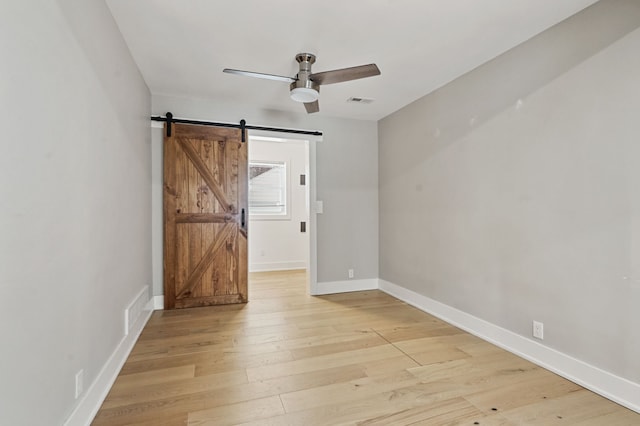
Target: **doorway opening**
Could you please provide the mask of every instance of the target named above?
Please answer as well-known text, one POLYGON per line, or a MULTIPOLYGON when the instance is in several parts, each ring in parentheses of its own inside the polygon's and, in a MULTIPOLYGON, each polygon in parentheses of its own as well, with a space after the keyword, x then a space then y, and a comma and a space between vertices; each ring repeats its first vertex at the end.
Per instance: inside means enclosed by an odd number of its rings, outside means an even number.
POLYGON ((315 259, 312 255, 312 241, 315 246, 315 225, 311 207, 313 180, 311 174, 312 168, 310 157, 312 142, 306 139, 294 139, 287 137, 259 134, 252 132, 249 136, 249 251, 249 273, 281 271, 290 271, 296 275, 305 274, 306 287, 312 294, 315 281, 315 259))

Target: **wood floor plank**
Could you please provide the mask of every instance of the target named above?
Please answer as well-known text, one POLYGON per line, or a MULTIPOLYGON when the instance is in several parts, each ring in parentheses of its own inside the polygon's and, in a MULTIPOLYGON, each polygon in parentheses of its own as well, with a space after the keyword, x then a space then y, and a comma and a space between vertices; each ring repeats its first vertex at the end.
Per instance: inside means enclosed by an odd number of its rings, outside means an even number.
POLYGON ((388 328, 378 328, 377 330, 384 338, 390 342, 400 342, 406 340, 411 340, 421 338, 427 338, 439 336, 445 336, 464 333, 464 331, 449 325, 428 315, 424 320, 413 324, 388 328))
MULTIPOLYGON (((428 385, 419 383, 410 386, 379 393, 363 393, 361 398, 344 401, 336 401, 327 405, 318 406, 303 410, 291 412, 265 419, 260 422, 248 422, 247 425, 345 425, 364 424, 368 421, 372 421, 422 407, 434 407, 433 417, 443 414, 437 410, 442 405, 447 405, 448 398, 443 398, 437 393, 432 392, 428 385)), ((482 418, 483 414, 467 402, 462 401, 458 398, 460 405, 465 407, 466 424, 473 424, 475 417, 482 418)), ((451 424, 446 422, 425 424, 441 425, 451 424)), ((395 424, 409 424, 400 422, 395 424)), ((455 416, 455 411, 450 416, 455 416)))
POLYGON ((118 382, 115 383, 111 393, 104 402, 102 407, 106 409, 127 406, 127 405, 148 403, 153 401, 170 400, 185 395, 190 395, 236 386, 236 387, 248 382, 246 375, 246 370, 238 370, 181 380, 173 381, 170 383, 164 383, 161 387, 156 384, 147 384, 141 383, 137 386, 131 386, 124 388, 118 386, 118 382))
POLYGON ((248 401, 207 410, 195 411, 188 414, 188 426, 216 426, 235 425, 252 420, 258 420, 271 417, 275 415, 282 414, 284 410, 278 396, 270 397, 248 401))
POLYGON ((325 355, 344 352, 348 352, 359 349, 365 349, 388 344, 388 342, 372 331, 363 333, 351 333, 341 336, 337 339, 327 339, 327 343, 315 342, 311 343, 304 347, 292 348, 291 351, 294 359, 304 359, 316 356, 325 355))
POLYGON ((484 382, 482 387, 477 387, 473 393, 469 393, 464 397, 481 410, 487 413, 498 410, 501 412, 527 406, 538 402, 557 398, 583 389, 578 385, 568 381, 546 370, 540 368, 536 368, 531 370, 510 375, 503 375, 501 380, 498 375, 493 375, 484 382))
POLYGON ((251 425, 445 425, 594 425, 619 426, 640 425, 640 414, 628 410, 552 373, 376 290, 314 297, 308 295, 305 270, 250 274, 251 300, 248 304, 154 312, 92 424, 151 426, 244 424, 251 425))
POLYGON ((395 341, 394 344, 406 353, 416 353, 423 352, 427 349, 432 347, 435 345, 444 345, 455 348, 470 347, 470 345, 482 343, 495 348, 495 346, 489 344, 476 337, 466 333, 457 333, 455 334, 441 335, 425 337, 410 338, 406 337, 401 341, 395 341))
POLYGON ((437 402, 432 404, 419 406, 376 417, 358 423, 363 426, 384 426, 392 424, 399 425, 430 424, 433 425, 450 425, 464 421, 468 424, 474 419, 480 419, 483 415, 476 408, 467 401, 461 398, 454 398, 437 402))
MULTIPOLYGON (((422 365, 426 365, 460 359, 469 358, 470 355, 454 346, 442 344, 433 344, 429 346, 424 347, 417 351, 409 351, 405 352, 413 359, 422 365)), ((401 349, 403 347, 397 345, 401 349)))
POLYGON ((364 399, 377 395, 392 391, 398 388, 403 388, 420 383, 418 379, 405 370, 399 370, 383 376, 373 377, 368 377, 344 383, 339 383, 326 386, 321 386, 306 390, 280 395, 286 411, 289 413, 318 407, 335 405, 335 404, 364 399))
POLYGON ((188 424, 188 413, 184 412, 185 413, 178 413, 167 416, 151 418, 150 420, 138 422, 131 423, 127 423, 127 426, 184 426, 188 424))
POLYGON ((247 374, 250 381, 256 381, 313 371, 370 361, 383 360, 397 356, 402 354, 396 348, 391 345, 387 344, 371 348, 366 348, 351 351, 325 355, 271 365, 265 366, 247 368, 247 374))
POLYGON ((635 426, 639 425, 638 414, 630 410, 622 410, 618 407, 614 410, 604 414, 595 414, 593 417, 581 420, 581 426, 598 426, 602 425, 613 426, 635 426))
MULTIPOLYGON (((518 424, 535 425, 552 425, 581 424, 587 421, 594 421, 599 417, 603 419, 614 412, 627 410, 583 388, 554 398, 549 398, 542 401, 501 412, 502 415, 518 424)), ((634 421, 628 426, 640 424, 640 415, 636 413, 635 416, 624 419, 622 421, 634 421)), ((599 423, 605 425, 607 423, 599 423)))
POLYGON ((127 375, 120 375, 115 382, 114 386, 125 388, 131 388, 148 385, 156 385, 175 381, 183 379, 190 379, 195 377, 195 364, 176 367, 153 370, 127 375))

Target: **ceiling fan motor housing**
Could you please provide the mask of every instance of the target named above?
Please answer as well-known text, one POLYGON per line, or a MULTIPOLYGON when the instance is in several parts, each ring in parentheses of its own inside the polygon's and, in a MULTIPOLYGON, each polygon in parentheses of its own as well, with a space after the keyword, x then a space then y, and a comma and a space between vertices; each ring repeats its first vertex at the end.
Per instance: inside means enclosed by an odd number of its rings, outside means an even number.
POLYGON ((307 53, 301 53, 296 55, 296 59, 299 64, 299 71, 297 75, 297 80, 290 84, 291 98, 299 102, 312 102, 317 100, 320 85, 310 79, 311 73, 311 67, 315 60, 315 55, 307 53))

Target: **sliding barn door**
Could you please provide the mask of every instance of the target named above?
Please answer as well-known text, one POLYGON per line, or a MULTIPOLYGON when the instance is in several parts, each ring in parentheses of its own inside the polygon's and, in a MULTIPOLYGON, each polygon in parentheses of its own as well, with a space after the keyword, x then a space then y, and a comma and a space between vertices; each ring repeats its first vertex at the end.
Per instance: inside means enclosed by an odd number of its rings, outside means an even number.
POLYGON ((248 222, 247 199, 247 142, 241 142, 241 129, 179 124, 172 124, 172 135, 164 139, 164 275, 165 309, 182 308, 247 302, 247 226, 248 222))

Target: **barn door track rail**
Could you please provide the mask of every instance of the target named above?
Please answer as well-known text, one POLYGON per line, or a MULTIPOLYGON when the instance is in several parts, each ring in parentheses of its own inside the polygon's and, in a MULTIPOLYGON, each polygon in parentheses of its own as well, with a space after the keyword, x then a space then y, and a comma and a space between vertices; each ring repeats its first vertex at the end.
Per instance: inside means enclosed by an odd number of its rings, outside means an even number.
POLYGON ((173 123, 201 125, 223 127, 237 128, 242 130, 242 142, 246 142, 246 130, 256 130, 278 132, 285 133, 309 135, 318 136, 322 136, 322 132, 306 130, 273 127, 248 125, 243 118, 238 124, 234 123, 226 123, 196 120, 179 118, 175 118, 171 112, 167 112, 164 117, 160 116, 151 116, 151 121, 158 121, 167 123, 166 129, 167 137, 171 137, 173 123))

